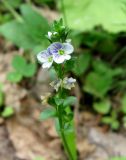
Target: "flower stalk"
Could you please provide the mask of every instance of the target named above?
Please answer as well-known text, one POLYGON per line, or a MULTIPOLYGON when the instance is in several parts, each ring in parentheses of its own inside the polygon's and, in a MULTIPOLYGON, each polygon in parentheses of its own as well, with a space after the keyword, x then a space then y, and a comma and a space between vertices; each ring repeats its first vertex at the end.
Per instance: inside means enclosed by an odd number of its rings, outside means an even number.
POLYGON ((49 94, 44 98, 42 95, 42 100, 45 105, 45 102, 52 106, 52 109, 49 109, 44 112, 42 112, 42 119, 53 118, 58 121, 57 126, 56 124, 57 131, 63 142, 63 144, 69 160, 77 160, 76 151, 75 134, 73 122, 73 114, 70 108, 71 105, 74 105, 75 101, 75 97, 71 96, 69 96, 69 91, 73 88, 76 81, 74 78, 70 77, 70 78, 66 77, 66 63, 72 58, 71 54, 73 53, 74 49, 71 43, 67 42, 67 38, 69 30, 64 26, 63 27, 63 23, 62 19, 58 21, 54 21, 53 27, 51 32, 49 31, 47 36, 46 36, 51 44, 49 46, 46 50, 40 52, 37 56, 38 61, 42 64, 42 68, 49 68, 53 67, 53 68, 57 74, 57 78, 52 82, 49 84, 54 88, 55 92, 51 95, 49 94))

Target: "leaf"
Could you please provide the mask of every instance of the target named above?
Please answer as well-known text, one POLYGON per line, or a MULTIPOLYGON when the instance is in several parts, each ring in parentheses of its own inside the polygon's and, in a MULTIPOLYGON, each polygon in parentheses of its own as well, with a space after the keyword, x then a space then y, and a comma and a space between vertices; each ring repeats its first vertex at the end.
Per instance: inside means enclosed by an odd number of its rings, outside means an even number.
POLYGON ((109 160, 126 160, 126 157, 114 157, 109 160))
POLYGON ((36 70, 36 64, 30 63, 31 64, 26 64, 26 65, 23 71, 23 76, 27 77, 31 77, 35 74, 36 70))
POLYGON ((89 93, 95 95, 96 97, 103 98, 107 93, 111 87, 111 85, 113 81, 112 77, 107 74, 104 74, 104 75, 94 72, 90 72, 87 76, 85 81, 84 90, 89 93))
POLYGON ((56 110, 53 108, 47 108, 49 109, 45 109, 42 113, 41 111, 40 118, 40 120, 45 120, 51 118, 56 117, 56 110))
POLYGON ((77 0, 64 0, 64 4, 65 12, 67 16, 67 23, 70 28, 82 31, 92 30, 95 26, 99 26, 100 25, 106 30, 111 32, 115 32, 126 31, 126 21, 125 23, 126 16, 125 12, 126 8, 126 6, 123 0, 83 0, 85 1, 80 0, 76 1, 77 0), (107 13, 109 13, 109 16, 107 16, 107 13))
POLYGON ((13 115, 14 113, 14 109, 12 107, 8 106, 6 107, 5 107, 4 111, 1 113, 2 117, 7 118, 13 115))
POLYGON ((111 104, 109 100, 107 99, 103 100, 99 102, 95 102, 93 105, 93 108, 99 113, 105 114, 109 113, 111 106, 111 104))
POLYGON ((68 96, 70 97, 67 97, 64 101, 63 105, 66 106, 73 105, 77 102, 77 98, 73 96, 68 96))
POLYGON ((37 157, 33 160, 46 160, 41 157, 37 157))
POLYGON ((73 70, 74 73, 78 76, 82 75, 88 68, 90 63, 91 58, 91 54, 89 53, 83 53, 85 54, 81 54, 80 57, 79 55, 75 62, 73 70))
POLYGON ((16 83, 21 81, 23 77, 22 78, 22 74, 19 74, 21 73, 14 71, 16 72, 9 72, 7 75, 7 80, 9 80, 11 82, 16 83))
POLYGON ((114 131, 115 130, 119 129, 120 125, 119 121, 117 120, 113 120, 112 124, 111 122, 111 127, 114 131))
POLYGON ((0 107, 3 105, 4 101, 4 95, 2 91, 0 91, 0 107))
POLYGON ((61 105, 64 101, 65 100, 57 97, 54 98, 54 99, 57 106, 61 105))
POLYGON ((121 111, 126 114, 126 96, 125 94, 121 100, 121 111))
POLYGON ((113 120, 112 117, 106 116, 102 118, 101 122, 109 125, 111 124, 113 120))
POLYGON ((45 39, 45 35, 47 32, 49 28, 49 26, 45 18, 44 18, 34 10, 33 9, 32 7, 26 4, 25 5, 21 5, 20 10, 22 14, 23 21, 22 23, 15 20, 7 23, 0 26, 0 34, 1 34, 6 38, 11 41, 16 45, 19 47, 23 48, 26 50, 32 49, 33 50, 37 52, 43 49, 48 44, 47 41, 43 40, 45 39))
POLYGON ((17 55, 15 55, 12 61, 12 65, 16 71, 22 74, 25 69, 26 64, 26 60, 21 56, 17 55))

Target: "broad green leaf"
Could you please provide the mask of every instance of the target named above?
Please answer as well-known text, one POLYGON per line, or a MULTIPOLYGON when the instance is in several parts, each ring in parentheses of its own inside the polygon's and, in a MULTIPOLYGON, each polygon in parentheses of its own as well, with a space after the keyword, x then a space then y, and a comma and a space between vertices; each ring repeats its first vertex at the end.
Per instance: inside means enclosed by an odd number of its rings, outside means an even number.
POLYGON ((89 53, 83 53, 85 54, 81 54, 80 57, 79 55, 75 62, 73 70, 74 73, 78 76, 82 75, 88 68, 90 64, 91 56, 91 54, 89 53))
POLYGON ((68 25, 70 28, 82 31, 92 30, 95 26, 99 26, 100 25, 106 30, 111 32, 115 32, 126 31, 126 23, 125 18, 126 20, 126 13, 125 15, 126 10, 126 6, 125 1, 121 0, 77 0, 64 0, 64 6, 67 17, 66 16, 68 25))
POLYGON ((122 112, 126 114, 126 95, 124 95, 121 100, 121 108, 122 112))
POLYGON ((8 80, 13 83, 16 83, 21 81, 23 77, 21 76, 23 75, 18 72, 9 72, 7 75, 7 80, 8 80))
POLYGON ((17 55, 15 55, 12 61, 12 65, 14 69, 18 72, 22 74, 25 69, 26 64, 26 60, 21 56, 17 55))
POLYGON ((103 100, 99 102, 95 102, 93 106, 95 110, 99 113, 105 114, 109 113, 109 112, 111 108, 111 104, 109 100, 108 99, 104 99, 106 100, 103 100))
POLYGON ((31 77, 35 74, 36 70, 36 64, 30 63, 31 64, 26 64, 26 65, 23 71, 23 76, 27 77, 31 77))
POLYGON ((73 96, 70 96, 66 98, 63 103, 64 106, 74 105, 77 101, 77 98, 73 96))
POLYGON ((113 120, 111 124, 111 128, 114 130, 115 130, 119 129, 120 125, 119 121, 117 120, 113 120))
MULTIPOLYGON (((7 2, 8 4, 15 8, 19 7, 21 3, 21 0, 7 0, 7 2)), ((5 1, 6 1, 6 0, 5 0, 5 1)))
POLYGON ((45 35, 47 32, 49 28, 49 26, 45 18, 44 18, 39 14, 30 6, 26 4, 25 5, 21 5, 20 9, 22 14, 23 22, 19 22, 15 20, 7 23, 0 26, 0 34, 4 36, 6 38, 11 41, 16 45, 25 49, 26 50, 30 49, 37 51, 37 52, 43 49, 48 44, 46 40, 45 42, 45 35))
POLYGON ((65 100, 57 97, 54 98, 54 99, 57 106, 61 105, 64 101, 65 100))
POLYGON ((8 107, 5 107, 4 111, 1 113, 2 117, 7 118, 13 115, 14 113, 14 109, 10 106, 6 106, 8 107))
POLYGON ((85 91, 90 93, 100 98, 103 98, 107 93, 111 87, 111 85, 113 81, 112 77, 110 75, 106 74, 103 75, 95 72, 92 72, 88 74, 85 81, 84 88, 85 91))
POLYGON ((106 116, 102 118, 101 122, 109 125, 111 124, 113 120, 112 117, 106 116))
POLYGON ((56 110, 53 108, 47 108, 49 109, 45 109, 42 113, 41 111, 40 118, 40 120, 46 120, 47 119, 56 117, 56 110))

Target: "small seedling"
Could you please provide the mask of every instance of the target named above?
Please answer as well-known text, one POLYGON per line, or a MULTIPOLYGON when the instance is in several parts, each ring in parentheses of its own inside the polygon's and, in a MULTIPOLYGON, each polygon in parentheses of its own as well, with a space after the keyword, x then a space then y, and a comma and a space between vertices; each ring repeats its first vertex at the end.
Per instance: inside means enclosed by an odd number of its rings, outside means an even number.
POLYGON ((15 55, 12 61, 12 66, 14 69, 14 71, 8 73, 7 76, 7 80, 11 81, 9 82, 17 83, 21 81, 25 76, 25 78, 29 78, 31 77, 35 74, 36 70, 36 64, 32 63, 28 63, 25 58, 21 57, 23 56, 16 55, 16 57, 15 55))

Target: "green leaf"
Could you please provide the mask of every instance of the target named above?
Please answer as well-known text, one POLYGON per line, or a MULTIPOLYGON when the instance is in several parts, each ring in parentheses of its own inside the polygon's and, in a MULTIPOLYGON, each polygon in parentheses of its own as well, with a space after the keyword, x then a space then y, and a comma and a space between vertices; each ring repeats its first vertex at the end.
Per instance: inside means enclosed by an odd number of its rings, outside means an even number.
POLYGON ((124 95, 121 100, 121 111, 126 114, 126 95, 124 95))
POLYGON ((7 23, 0 26, 0 34, 1 34, 6 38, 11 41, 16 45, 19 47, 23 48, 26 50, 31 49, 37 52, 43 49, 48 44, 46 40, 45 42, 45 35, 47 32, 49 28, 49 26, 45 18, 44 18, 39 14, 30 6, 26 4, 25 5, 21 5, 20 10, 22 14, 23 22, 19 22, 15 20, 7 23))
POLYGON ((90 63, 91 58, 91 54, 89 53, 83 53, 85 54, 81 54, 80 57, 79 55, 75 62, 73 70, 74 73, 78 76, 82 75, 88 68, 90 63))
POLYGON ((40 118, 40 120, 46 120, 47 119, 56 117, 56 110, 53 108, 47 108, 49 109, 45 109, 42 113, 41 111, 40 118))
POLYGON ((99 102, 95 102, 93 105, 94 109, 99 113, 105 114, 109 113, 111 106, 111 104, 109 100, 108 99, 104 99, 106 100, 103 100, 99 102))
POLYGON ((21 76, 23 75, 18 72, 9 72, 7 75, 7 80, 8 80, 13 83, 16 83, 21 81, 23 77, 21 76))
POLYGON ((31 77, 35 74, 36 70, 36 64, 30 63, 31 64, 26 64, 26 65, 23 71, 23 76, 27 77, 31 77))
POLYGON ((117 120, 113 120, 112 124, 111 122, 111 127, 114 131, 115 130, 119 129, 120 125, 119 121, 117 120))
POLYGON ((12 65, 16 71, 22 74, 25 69, 26 64, 26 60, 21 56, 17 55, 15 55, 12 61, 12 65))
POLYGON ((54 98, 54 99, 57 106, 61 105, 64 101, 65 100, 57 97, 54 98))
POLYGON ((67 23, 70 28, 82 31, 92 30, 95 26, 99 26, 100 25, 106 30, 111 32, 115 32, 126 31, 125 22, 126 16, 125 12, 126 10, 126 6, 125 1, 118 0, 114 1, 116 0, 81 0, 75 1, 77 0, 64 0, 64 4, 65 12, 67 16, 67 23), (109 16, 107 16, 107 13, 109 13, 109 16))
POLYGON ((46 160, 41 157, 37 157, 33 160, 46 160))
POLYGON ((109 160, 126 160, 126 157, 112 157, 114 158, 110 158, 109 160))
POLYGON ((73 96, 70 96, 66 98, 63 103, 64 106, 74 105, 77 101, 77 98, 73 96))
POLYGON ((0 107, 3 105, 4 101, 4 95, 2 91, 0 91, 0 107))
POLYGON ((106 116, 102 118, 101 122, 109 125, 111 124, 113 120, 112 117, 106 116))
POLYGON ((7 118, 13 115, 14 113, 14 109, 12 107, 8 106, 6 107, 5 107, 4 111, 1 113, 2 117, 7 118))
POLYGON ((104 75, 94 72, 92 72, 88 74, 85 81, 84 89, 85 91, 90 93, 100 98, 103 98, 107 93, 111 87, 111 85, 113 81, 112 77, 107 74, 104 74, 104 75))

